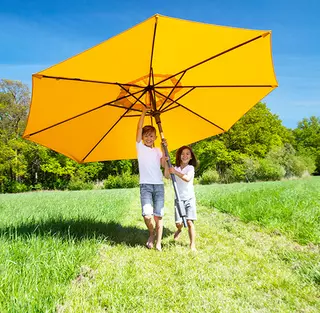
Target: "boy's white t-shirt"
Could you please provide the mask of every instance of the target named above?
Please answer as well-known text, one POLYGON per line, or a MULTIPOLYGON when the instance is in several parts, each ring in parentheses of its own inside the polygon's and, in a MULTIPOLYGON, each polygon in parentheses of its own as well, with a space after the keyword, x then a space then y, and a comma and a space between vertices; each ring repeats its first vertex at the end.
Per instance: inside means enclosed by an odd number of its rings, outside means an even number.
POLYGON ((140 179, 140 184, 163 184, 163 175, 160 166, 160 161, 162 157, 162 151, 158 148, 151 148, 144 145, 142 141, 136 142, 136 144, 138 159, 140 179))
POLYGON ((174 167, 176 171, 177 171, 185 175, 187 175, 190 180, 187 182, 181 179, 180 177, 176 176, 176 180, 177 184, 178 192, 181 200, 188 200, 195 197, 193 181, 194 181, 194 175, 195 173, 194 166, 190 165, 188 165, 182 169, 179 167, 174 167))

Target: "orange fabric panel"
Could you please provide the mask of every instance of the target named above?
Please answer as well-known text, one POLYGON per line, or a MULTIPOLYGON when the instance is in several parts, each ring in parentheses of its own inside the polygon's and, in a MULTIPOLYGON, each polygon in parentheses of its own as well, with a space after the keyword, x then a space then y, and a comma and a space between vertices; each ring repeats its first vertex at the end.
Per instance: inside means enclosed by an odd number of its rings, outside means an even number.
MULTIPOLYGON (((159 111, 163 130, 169 145, 169 150, 173 150, 184 144, 189 144, 226 131, 249 110, 277 86, 272 60, 271 31, 242 29, 194 22, 157 15, 100 44, 45 70, 33 75, 32 101, 24 137, 61 153, 79 162, 92 162, 97 161, 136 158, 135 142, 136 130, 142 106, 147 106, 150 113, 155 110, 159 111)), ((157 125, 151 114, 145 118, 145 124, 157 125)))

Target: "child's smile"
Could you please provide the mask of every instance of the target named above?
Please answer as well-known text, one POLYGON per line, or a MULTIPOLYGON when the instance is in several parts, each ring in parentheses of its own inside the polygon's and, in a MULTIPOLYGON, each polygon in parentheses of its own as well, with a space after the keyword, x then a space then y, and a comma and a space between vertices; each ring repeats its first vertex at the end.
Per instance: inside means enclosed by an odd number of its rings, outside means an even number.
POLYGON ((189 162, 192 158, 192 157, 191 153, 189 149, 184 149, 181 154, 181 160, 183 165, 185 166, 189 164, 189 162))
POLYGON ((143 141, 146 146, 151 147, 153 146, 155 139, 156 141, 156 137, 155 133, 151 132, 148 133, 143 135, 142 138, 143 141))

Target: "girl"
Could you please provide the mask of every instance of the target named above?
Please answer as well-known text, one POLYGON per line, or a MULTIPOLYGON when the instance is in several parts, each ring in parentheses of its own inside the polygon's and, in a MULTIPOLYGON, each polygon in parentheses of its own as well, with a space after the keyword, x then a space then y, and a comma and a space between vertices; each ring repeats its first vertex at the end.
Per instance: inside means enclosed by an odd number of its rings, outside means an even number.
MULTIPOLYGON (((197 165, 197 160, 191 148, 187 146, 183 146, 178 149, 176 156, 176 163, 175 167, 168 168, 166 165, 165 170, 165 177, 170 179, 170 173, 176 175, 177 187, 180 198, 184 205, 186 210, 186 218, 187 222, 190 241, 190 247, 192 251, 196 251, 195 242, 195 231, 194 220, 197 220, 196 213, 196 202, 193 183, 194 178, 195 168, 197 165)), ((183 227, 182 220, 178 212, 176 202, 175 203, 175 219, 177 230, 174 235, 174 239, 178 240, 180 236, 183 227)))

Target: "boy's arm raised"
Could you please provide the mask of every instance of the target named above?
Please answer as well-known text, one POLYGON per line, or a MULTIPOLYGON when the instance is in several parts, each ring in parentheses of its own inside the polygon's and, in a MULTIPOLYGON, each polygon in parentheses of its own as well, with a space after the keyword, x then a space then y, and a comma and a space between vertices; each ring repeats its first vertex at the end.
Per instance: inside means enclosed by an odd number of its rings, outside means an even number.
POLYGON ((148 109, 144 106, 143 105, 142 113, 139 119, 137 127, 136 140, 137 143, 141 142, 142 138, 142 129, 144 121, 144 120, 147 110, 148 109))

